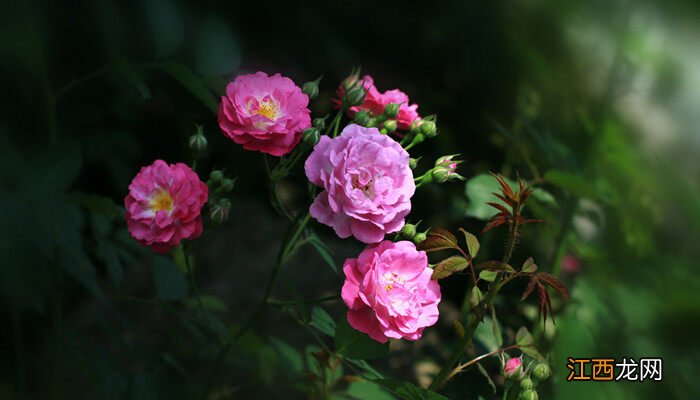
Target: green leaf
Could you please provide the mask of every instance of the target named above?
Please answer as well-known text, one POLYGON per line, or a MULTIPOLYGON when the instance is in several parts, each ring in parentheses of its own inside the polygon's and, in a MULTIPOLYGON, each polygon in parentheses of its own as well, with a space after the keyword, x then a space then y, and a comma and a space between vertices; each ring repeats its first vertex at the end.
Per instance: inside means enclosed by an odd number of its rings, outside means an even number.
POLYGON ((337 323, 335 334, 335 345, 337 353, 347 357, 358 359, 375 359, 384 356, 389 350, 389 343, 379 343, 365 334, 356 330, 350 326, 344 314, 337 323))
POLYGON ((464 234, 467 245, 469 256, 473 259, 477 255, 480 248, 480 244, 477 238, 472 234, 461 228, 458 229, 464 234))
POLYGON ((482 270, 479 274, 479 278, 485 281, 489 282, 493 282, 496 278, 497 277, 499 272, 498 271, 486 270, 482 270))
POLYGON ((459 256, 452 256, 437 264, 434 269, 432 276, 432 279, 441 279, 449 276, 455 273, 465 269, 469 264, 467 260, 463 257, 459 256))
POLYGON ((216 114, 218 111, 218 102, 212 93, 202 81, 199 77, 195 76, 186 66, 172 61, 167 61, 160 64, 160 68, 170 75, 189 91, 209 109, 216 114))
POLYGON ((480 373, 486 378, 488 383, 491 387, 493 391, 494 395, 496 393, 497 389, 495 384, 490 376, 486 370, 481 364, 482 363, 477 363, 477 367, 480 373))
POLYGON ((473 308, 477 306, 484 298, 484 296, 480 289, 476 286, 475 285, 472 289, 470 297, 470 304, 473 308))
MULTIPOLYGON (((493 202, 508 206, 492 193, 500 193, 501 188, 497 180, 491 174, 480 174, 468 180, 466 184, 466 193, 469 203, 465 211, 466 215, 472 217, 483 220, 487 220, 497 214, 497 210, 486 203, 493 202)), ((518 186, 511 180, 504 177, 504 179, 511 188, 518 186)))
POLYGON ((311 315, 311 320, 309 325, 315 328, 321 332, 326 334, 332 337, 335 333, 336 329, 336 323, 332 318, 323 308, 319 307, 313 307, 311 315))
POLYGON ((334 261, 330 251, 322 240, 315 235, 310 235, 309 241, 326 263, 326 264, 330 266, 333 271, 337 274, 339 274, 338 267, 334 261))
POLYGON ((270 346, 264 346, 257 352, 258 370, 258 375, 265 384, 269 386, 273 385, 275 383, 277 374, 280 364, 280 360, 277 352, 270 346))
POLYGON ((531 273, 535 272, 537 270, 537 266, 534 262, 533 258, 529 257, 524 263, 522 267, 522 272, 531 273))
POLYGON ((448 400, 447 398, 430 390, 424 389, 410 383, 396 380, 386 379, 381 379, 373 381, 390 390, 392 393, 405 400, 448 400))
MULTIPOLYGON (((203 308, 208 309, 214 311, 226 312, 228 308, 224 301, 216 297, 209 295, 201 295, 200 300, 203 308)), ((193 309, 197 309, 199 307, 199 303, 196 298, 190 298, 186 300, 186 306, 193 309)))
POLYGON ((271 345, 275 350, 277 352, 278 356, 282 358, 284 362, 284 365, 288 366, 293 372, 298 373, 303 372, 304 364, 303 355, 293 347, 287 343, 280 339, 275 337, 271 337, 270 340, 271 345))
POLYGON ((395 398, 392 396, 375 383, 367 380, 361 380, 356 382, 352 382, 348 387, 347 392, 352 398, 359 400, 392 400, 395 398))
POLYGON ((516 339, 516 344, 521 347, 525 347, 534 345, 534 339, 526 327, 522 327, 517 331, 515 341, 516 339))
POLYGON ((131 65, 126 59, 122 57, 118 57, 114 63, 114 69, 120 74, 139 91, 143 99, 149 99, 151 95, 149 89, 131 65))
POLYGON ((577 197, 582 198, 589 198, 594 199, 597 197, 594 188, 580 176, 565 172, 556 170, 548 170, 545 175, 545 180, 572 194, 577 197))
POLYGON ((489 316, 485 316, 482 322, 477 327, 474 332, 474 337, 477 341, 483 345, 486 350, 490 352, 494 351, 500 347, 499 341, 502 344, 502 337, 497 337, 492 328, 494 323, 493 319, 489 316))
POLYGON ((188 288, 185 277, 174 262, 167 258, 162 256, 158 256, 154 258, 153 269, 153 276, 157 292, 160 298, 169 301, 180 300, 186 296, 188 288))

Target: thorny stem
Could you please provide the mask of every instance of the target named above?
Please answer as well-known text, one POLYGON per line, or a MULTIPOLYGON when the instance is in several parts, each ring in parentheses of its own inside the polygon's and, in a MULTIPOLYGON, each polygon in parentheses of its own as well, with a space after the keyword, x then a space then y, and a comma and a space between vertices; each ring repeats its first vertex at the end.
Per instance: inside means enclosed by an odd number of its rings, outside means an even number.
MULTIPOLYGON (((474 314, 471 320, 455 350, 440 371, 431 384, 429 389, 434 390, 440 389, 451 376, 451 372, 461 358, 466 348, 469 344, 477 327, 481 322, 485 308, 493 307, 492 302, 494 297, 503 286, 502 281, 506 282, 510 280, 510 277, 504 281, 502 274, 498 274, 496 280, 490 285, 487 293, 483 300, 474 307, 474 314)), ((517 203, 513 208, 513 218, 510 227, 507 247, 503 259, 503 264, 507 264, 510 260, 516 243, 518 226, 517 217, 520 211, 520 204, 517 203)))

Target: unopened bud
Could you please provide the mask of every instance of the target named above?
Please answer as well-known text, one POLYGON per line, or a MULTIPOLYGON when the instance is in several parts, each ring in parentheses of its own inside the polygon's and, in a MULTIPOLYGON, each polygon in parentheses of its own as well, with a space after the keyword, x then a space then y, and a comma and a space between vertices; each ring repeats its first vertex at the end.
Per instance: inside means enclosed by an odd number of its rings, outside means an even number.
POLYGON ((414 238, 416 235, 416 225, 410 224, 405 224, 400 233, 402 237, 409 240, 414 238))
POLYGON ((231 203, 229 199, 224 198, 213 204, 210 209, 210 217, 211 221, 217 224, 220 224, 228 220, 229 215, 231 207, 231 203))
POLYGON ((521 391, 528 391, 534 388, 534 384, 532 380, 529 378, 524 378, 520 383, 520 387, 521 391))
POLYGON ((351 89, 346 93, 344 97, 344 101, 345 105, 349 107, 361 105, 365 100, 366 92, 363 87, 356 87, 351 89))
POLYGON ((418 163, 418 159, 413 158, 409 158, 409 167, 413 170, 417 167, 418 163))
POLYGON ((367 126, 368 123, 370 119, 370 116, 368 112, 364 111, 359 111, 355 114, 354 118, 354 122, 362 126, 367 126))
POLYGON ((304 130, 302 134, 302 139, 304 143, 311 147, 315 146, 318 143, 320 139, 320 132, 315 128, 309 128, 305 130, 304 130))
POLYGON ((539 396, 535 390, 525 390, 527 391, 522 391, 519 396, 519 400, 538 400, 539 396))
POLYGON ((431 120, 432 121, 425 121, 421 124, 420 129, 421 133, 423 133, 426 137, 431 138, 437 135, 437 128, 435 122, 431 120))
POLYGON ((217 184, 221 182, 224 178, 224 175, 222 171, 218 170, 213 170, 210 174, 210 180, 212 184, 217 184))
POLYGON ((204 135, 200 126, 197 133, 193 135, 189 139, 189 148, 197 152, 203 152, 207 147, 207 140, 204 135))
POLYGON ((312 123, 312 125, 313 127, 319 129, 317 130, 322 130, 325 128, 326 124, 326 118, 315 118, 312 123))
POLYGON ((369 119, 365 125, 365 127, 376 127, 378 126, 378 122, 376 118, 369 118, 369 119))
POLYGON ((394 132, 397 128, 397 121, 395 120, 388 120, 384 122, 384 128, 389 132, 394 132))
POLYGON ((519 380, 523 375, 523 365, 521 357, 515 357, 507 361, 503 367, 503 373, 506 379, 513 380, 519 380))
POLYGON ((318 85, 322 77, 319 77, 317 80, 304 83, 302 87, 302 92, 307 95, 310 99, 314 99, 318 96, 319 92, 319 90, 318 85))
POLYGON ((533 368, 532 373, 532 377, 538 380, 539 381, 546 380, 551 374, 551 370, 547 363, 540 363, 533 368))
POLYGON ((449 172, 447 169, 443 168, 434 168, 431 173, 432 177, 436 182, 441 183, 447 182, 449 179, 449 172))
POLYGON ((419 244, 424 241, 427 237, 426 233, 418 233, 413 237, 412 241, 416 244, 419 244))
POLYGON ((384 111, 384 115, 389 118, 396 118, 398 115, 400 107, 399 104, 393 103, 389 103, 385 106, 384 111))
POLYGON ((226 178, 221 181, 220 189, 224 192, 228 192, 232 190, 234 186, 234 181, 231 179, 226 178))
POLYGON ((423 122, 423 121, 419 119, 412 121, 409 130, 412 133, 416 133, 420 132, 420 127, 422 126, 423 122))

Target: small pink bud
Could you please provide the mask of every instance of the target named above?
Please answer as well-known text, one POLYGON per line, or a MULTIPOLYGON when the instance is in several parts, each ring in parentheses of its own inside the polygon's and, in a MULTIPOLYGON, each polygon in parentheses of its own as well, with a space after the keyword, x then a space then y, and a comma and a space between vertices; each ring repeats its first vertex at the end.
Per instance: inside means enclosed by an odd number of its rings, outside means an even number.
POLYGON ((504 376, 508 379, 520 379, 523 375, 522 359, 518 357, 514 357, 507 361, 504 366, 503 369, 504 376))
POLYGON ((574 274, 579 273, 581 269, 581 262, 577 257, 570 254, 568 254, 563 257, 561 264, 562 271, 567 273, 574 274))

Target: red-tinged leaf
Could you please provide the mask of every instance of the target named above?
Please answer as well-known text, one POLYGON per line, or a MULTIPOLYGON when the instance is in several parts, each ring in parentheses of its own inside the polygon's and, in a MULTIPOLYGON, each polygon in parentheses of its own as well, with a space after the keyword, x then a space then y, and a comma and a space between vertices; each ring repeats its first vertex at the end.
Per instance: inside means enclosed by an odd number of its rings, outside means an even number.
POLYGON ((432 228, 429 233, 429 236, 440 237, 445 239, 451 242, 454 246, 458 246, 457 238, 450 232, 448 230, 441 228, 432 228))
POLYGON ((538 219, 525 219, 523 222, 523 224, 536 223, 546 222, 544 221, 546 220, 538 219))
POLYGON ((459 256, 452 256, 442 261, 436 265, 433 271, 432 276, 432 280, 441 279, 449 276, 455 273, 465 269, 470 263, 463 257, 459 256))
POLYGON ((549 296, 545 286, 539 283, 538 282, 539 300, 539 313, 542 318, 543 316, 543 325, 547 326, 546 325, 547 315, 548 312, 549 296))
POLYGON ((486 225, 482 231, 482 233, 484 233, 507 222, 508 221, 502 218, 500 218, 492 221, 486 225))
POLYGON ((506 207, 499 203, 491 202, 486 203, 502 212, 509 214, 510 214, 510 212, 506 207))
POLYGON ((497 193, 491 193, 494 195, 504 202, 512 207, 514 203, 513 202, 509 200, 501 194, 497 193))
POLYGON ((429 236, 418 245, 416 249, 421 250, 428 252, 432 252, 444 250, 449 249, 457 249, 456 245, 448 240, 442 237, 434 236, 429 236))
POLYGON ((539 280, 545 283, 551 287, 561 296, 568 301, 570 298, 570 294, 568 289, 562 281, 556 277, 548 273, 544 272, 541 272, 537 274, 539 280))
POLYGON ((521 301, 523 301, 528 297, 529 297, 538 281, 538 279, 536 275, 531 276, 531 277, 527 287, 526 288, 521 298, 521 301))
POLYGON ((516 200, 513 192, 511 188, 510 187, 501 176, 497 174, 491 173, 498 182, 502 189, 503 194, 508 198, 514 201, 516 200))
POLYGON ((496 271, 515 272, 513 267, 500 261, 494 260, 488 260, 490 261, 485 261, 477 264, 475 267, 477 271, 486 270, 496 271))

